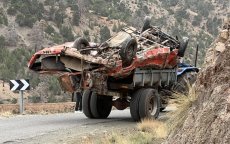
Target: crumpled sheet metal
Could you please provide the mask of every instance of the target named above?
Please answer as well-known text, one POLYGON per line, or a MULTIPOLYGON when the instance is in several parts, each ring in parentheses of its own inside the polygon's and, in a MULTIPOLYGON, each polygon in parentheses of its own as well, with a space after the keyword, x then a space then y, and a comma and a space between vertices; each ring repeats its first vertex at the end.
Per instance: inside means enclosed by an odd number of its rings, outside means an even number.
POLYGON ((58 79, 61 86, 63 90, 67 91, 72 93, 73 91, 74 93, 75 89, 73 86, 73 81, 72 83, 70 75, 66 74, 62 74, 64 75, 61 75, 58 79))
POLYGON ((130 72, 136 68, 145 67, 149 67, 159 69, 163 69, 174 68, 177 64, 177 54, 178 50, 176 49, 172 51, 170 51, 170 48, 157 48, 150 51, 147 51, 140 54, 136 57, 131 65, 125 68, 122 68, 122 65, 120 61, 120 65, 109 70, 108 73, 109 76, 118 77, 126 76, 130 74, 130 72))
POLYGON ((108 60, 106 59, 104 59, 100 57, 96 57, 89 55, 82 55, 78 50, 74 48, 66 47, 63 51, 66 56, 69 56, 77 58, 90 63, 100 64, 104 65, 108 64, 108 60))

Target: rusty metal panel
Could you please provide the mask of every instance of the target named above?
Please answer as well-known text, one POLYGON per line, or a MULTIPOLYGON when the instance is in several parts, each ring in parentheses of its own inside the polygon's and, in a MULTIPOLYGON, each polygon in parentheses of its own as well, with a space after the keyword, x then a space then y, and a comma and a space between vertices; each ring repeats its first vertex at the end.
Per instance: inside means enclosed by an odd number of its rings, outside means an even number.
POLYGON ((60 59, 60 61, 64 63, 65 67, 78 71, 81 71, 86 69, 90 69, 94 67, 93 65, 85 62, 86 61, 82 62, 81 59, 78 59, 73 57, 65 56, 61 56, 60 59))
POLYGON ((135 86, 143 86, 141 87, 148 86, 153 87, 159 84, 162 85, 167 86, 176 82, 177 78, 176 69, 165 69, 161 70, 151 69, 142 70, 140 69, 136 69, 134 76, 134 77, 133 81, 135 86))
POLYGON ((61 75, 59 78, 59 82, 61 86, 64 91, 71 92, 71 93, 75 91, 74 85, 71 79, 71 76, 67 74, 63 74, 65 75, 61 75))
POLYGON ((66 69, 65 68, 64 64, 59 61, 60 60, 56 58, 58 57, 52 56, 48 56, 50 57, 46 57, 42 59, 41 64, 41 69, 44 70, 57 70, 61 71, 66 69))

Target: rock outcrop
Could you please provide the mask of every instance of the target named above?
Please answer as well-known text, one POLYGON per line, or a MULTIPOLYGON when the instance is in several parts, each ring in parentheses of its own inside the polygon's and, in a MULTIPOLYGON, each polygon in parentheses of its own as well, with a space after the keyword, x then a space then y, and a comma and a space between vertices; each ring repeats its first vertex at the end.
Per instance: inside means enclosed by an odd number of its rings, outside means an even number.
POLYGON ((212 144, 210 143, 221 144, 230 144, 230 19, 224 26, 217 39, 213 43, 207 53, 205 62, 204 67, 199 74, 196 84, 195 89, 196 89, 197 99, 189 111, 186 119, 182 127, 177 129, 175 132, 170 135, 166 143, 172 144, 185 143, 195 143, 199 144, 203 143, 212 144))

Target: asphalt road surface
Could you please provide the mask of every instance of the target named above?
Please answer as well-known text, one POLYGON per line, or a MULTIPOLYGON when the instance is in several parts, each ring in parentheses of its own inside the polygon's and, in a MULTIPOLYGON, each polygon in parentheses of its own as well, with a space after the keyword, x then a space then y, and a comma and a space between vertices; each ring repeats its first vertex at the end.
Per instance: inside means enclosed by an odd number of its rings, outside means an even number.
POLYGON ((134 128, 136 125, 136 123, 132 121, 130 113, 128 109, 127 110, 121 111, 116 110, 112 111, 108 119, 87 119, 83 113, 72 113, 62 114, 40 115, 20 115, 7 118, 0 117, 0 143, 57 143, 73 143, 74 140, 87 134, 95 135, 95 134, 107 132, 112 132, 113 130, 129 128, 134 128))
MULTIPOLYGON (((122 130, 134 129, 136 127, 136 123, 131 118, 129 109, 121 111, 113 110, 110 115, 107 119, 87 119, 83 113, 69 113, 61 114, 39 115, 21 115, 13 116, 8 118, 0 117, 0 143, 11 144, 45 144, 52 144, 67 143, 67 144, 71 143, 78 144, 80 140, 88 135, 93 136, 97 138, 97 135, 102 135, 105 133, 109 133, 116 132, 122 130)), ((164 113, 160 113, 159 119, 162 121, 168 117, 164 113)), ((167 107, 165 112, 175 110, 175 107, 167 107)))

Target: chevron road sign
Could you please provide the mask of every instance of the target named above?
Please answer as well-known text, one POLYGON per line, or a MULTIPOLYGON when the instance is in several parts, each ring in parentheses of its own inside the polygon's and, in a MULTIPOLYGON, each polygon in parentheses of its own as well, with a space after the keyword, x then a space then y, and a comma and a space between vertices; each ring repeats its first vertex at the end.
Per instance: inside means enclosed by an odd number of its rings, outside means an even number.
POLYGON ((19 79, 21 80, 10 80, 10 90, 12 91, 21 90, 19 91, 29 90, 30 88, 29 80, 23 79, 19 79))
POLYGON ((28 79, 22 79, 18 80, 10 80, 10 90, 13 91, 19 90, 20 95, 19 100, 19 105, 20 113, 23 114, 24 112, 24 104, 23 91, 26 90, 30 90, 30 86, 29 81, 28 79))

